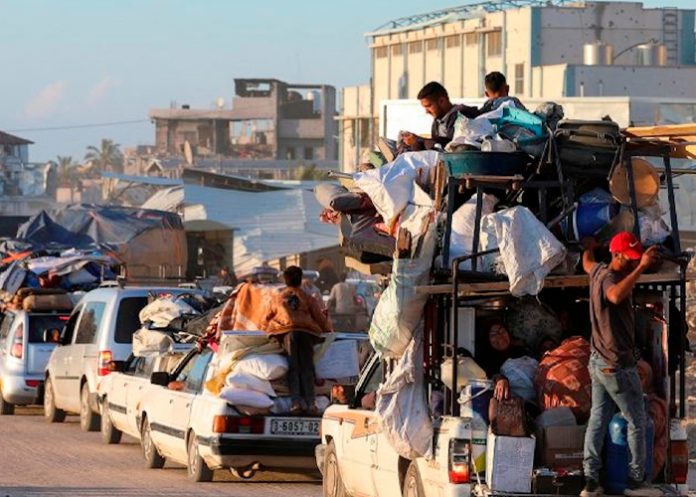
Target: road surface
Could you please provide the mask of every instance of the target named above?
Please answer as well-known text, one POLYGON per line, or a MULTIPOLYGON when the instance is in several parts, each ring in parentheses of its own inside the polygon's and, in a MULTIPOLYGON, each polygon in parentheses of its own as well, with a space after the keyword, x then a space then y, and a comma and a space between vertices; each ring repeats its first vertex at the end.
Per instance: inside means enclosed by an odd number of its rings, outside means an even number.
POLYGON ((17 415, 0 417, 0 497, 80 497, 84 496, 143 497, 186 497, 209 496, 244 497, 317 497, 322 495, 320 481, 310 476, 261 473, 252 481, 237 481, 228 471, 216 471, 214 481, 210 483, 193 483, 188 481, 184 466, 168 462, 163 470, 144 469, 139 442, 124 435, 121 444, 108 446, 102 443, 99 432, 87 433, 80 430, 78 418, 69 416, 64 424, 49 425, 43 420, 41 408, 17 408, 17 415))

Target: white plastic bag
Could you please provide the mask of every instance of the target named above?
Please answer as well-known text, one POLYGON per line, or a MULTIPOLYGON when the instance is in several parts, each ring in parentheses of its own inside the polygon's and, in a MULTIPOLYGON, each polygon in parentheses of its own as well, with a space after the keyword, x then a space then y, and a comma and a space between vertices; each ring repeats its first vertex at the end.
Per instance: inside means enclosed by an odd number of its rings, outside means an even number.
POLYGON ((525 356, 519 358, 509 359, 504 362, 500 371, 508 380, 512 393, 526 401, 536 403, 537 395, 534 381, 538 368, 538 363, 535 359, 525 356))
POLYGON ((171 321, 185 314, 199 314, 195 309, 182 300, 167 297, 158 299, 145 306, 139 313, 139 318, 141 323, 152 322, 153 326, 160 328, 167 327, 171 321))
POLYGON ((537 295, 543 287, 544 279, 550 271, 564 261, 567 250, 527 207, 517 206, 506 210, 483 216, 481 230, 486 236, 482 236, 483 250, 499 248, 503 267, 510 283, 510 292, 517 297, 524 295, 537 295))
POLYGON ((400 358, 411 341, 415 329, 422 317, 423 309, 427 300, 427 294, 416 294, 416 287, 428 283, 435 243, 435 222, 431 224, 423 238, 421 250, 418 259, 394 259, 391 279, 387 288, 382 294, 374 312, 369 331, 370 341, 377 352, 388 358, 400 358))
POLYGON ((432 458, 433 429, 427 402, 425 397, 424 374, 422 361, 423 353, 422 324, 416 332, 407 349, 383 384, 377 390, 375 411, 381 421, 385 436, 396 452, 403 457, 410 460, 421 456, 428 459, 432 458))
POLYGON ((269 381, 264 379, 259 378, 250 374, 237 372, 229 374, 226 378, 226 385, 234 388, 241 389, 250 390, 266 394, 270 397, 275 397, 276 395, 274 390, 269 381))
POLYGON ((662 243, 670 234, 670 230, 668 226, 662 218, 663 212, 658 203, 657 204, 640 209, 638 215, 641 238, 641 242, 644 246, 648 246, 662 243))
POLYGON ((135 357, 154 357, 166 353, 174 343, 170 336, 161 332, 143 328, 135 332, 132 337, 132 351, 135 357))
POLYGON ((245 406, 263 409, 270 408, 274 403, 272 399, 266 394, 250 390, 231 387, 228 386, 223 388, 218 396, 234 406, 245 406))
POLYGON ((268 354, 264 355, 252 354, 241 359, 233 369, 233 373, 246 373, 265 380, 272 381, 280 378, 286 375, 288 368, 287 357, 279 354, 268 354))
MULTIPOLYGON (((475 225, 475 216, 476 210, 477 194, 474 194, 471 198, 456 210, 452 216, 450 246, 450 260, 447 267, 451 266, 453 260, 458 257, 471 254, 473 246, 473 236, 475 225)), ((484 193, 482 199, 482 216, 492 213, 497 201, 495 196, 484 193)), ((468 269, 472 266, 470 261, 466 261, 460 265, 460 269, 468 269)))
POLYGON ((458 114, 454 126, 453 138, 448 147, 452 145, 467 145, 481 148, 481 141, 486 137, 495 135, 495 129, 489 120, 485 118, 480 118, 470 119, 461 114, 458 114))

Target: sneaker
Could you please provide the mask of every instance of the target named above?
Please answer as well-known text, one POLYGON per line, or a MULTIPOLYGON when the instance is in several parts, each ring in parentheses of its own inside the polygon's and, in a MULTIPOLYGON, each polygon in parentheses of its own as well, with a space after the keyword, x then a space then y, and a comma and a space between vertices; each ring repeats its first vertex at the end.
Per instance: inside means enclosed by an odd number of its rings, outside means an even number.
POLYGON ((580 497, 601 497, 603 494, 603 489, 596 480, 592 479, 587 479, 584 487, 580 494, 580 497))
POLYGON ((624 495, 631 497, 662 497, 663 493, 660 489, 644 482, 638 482, 629 478, 628 487, 624 491, 624 495))

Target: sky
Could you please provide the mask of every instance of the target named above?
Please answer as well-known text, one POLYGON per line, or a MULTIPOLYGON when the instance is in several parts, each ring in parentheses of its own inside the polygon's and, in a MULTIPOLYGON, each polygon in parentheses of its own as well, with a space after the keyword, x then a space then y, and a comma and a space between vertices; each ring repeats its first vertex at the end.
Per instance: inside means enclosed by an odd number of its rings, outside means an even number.
MULTIPOLYGON (((30 148, 30 160, 40 162, 67 155, 82 161, 87 145, 98 145, 103 137, 125 146, 154 143, 154 127, 147 118, 149 108, 168 108, 172 102, 210 109, 219 96, 229 103, 234 93, 234 78, 275 78, 293 83, 322 83, 340 87, 368 83, 370 67, 369 51, 364 34, 395 18, 465 4, 466 0, 399 1, 335 0, 0 0, 0 49, 2 64, 0 71, 0 128, 36 142, 30 148), (115 122, 130 122, 115 126, 41 131, 36 129, 115 122)), ((646 7, 670 6, 694 9, 696 0, 646 0, 646 7)))

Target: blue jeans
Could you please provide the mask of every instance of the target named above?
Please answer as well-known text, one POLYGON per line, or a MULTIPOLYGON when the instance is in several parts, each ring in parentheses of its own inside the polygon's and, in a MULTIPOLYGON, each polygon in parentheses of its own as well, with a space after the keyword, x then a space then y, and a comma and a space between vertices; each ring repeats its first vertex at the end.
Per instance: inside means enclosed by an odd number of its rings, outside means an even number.
POLYGON ((593 353, 590 358, 589 367, 592 383, 592 406, 584 442, 584 473, 586 478, 599 480, 599 472, 602 466, 601 457, 604 441, 607 435, 608 426, 617 406, 627 421, 627 440, 630 454, 629 465, 629 477, 633 480, 640 482, 644 481, 644 466, 646 454, 645 440, 646 436, 646 418, 641 383, 636 367, 616 368, 606 364, 602 358, 593 353))

